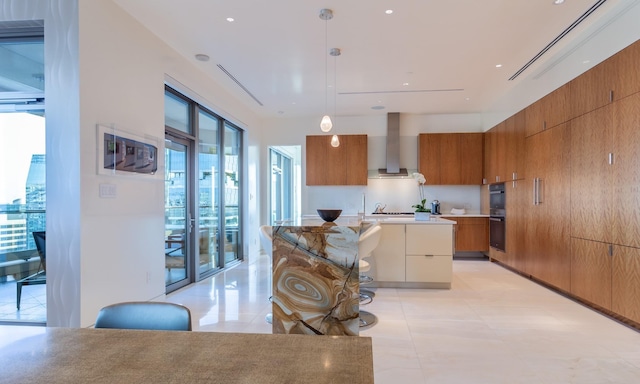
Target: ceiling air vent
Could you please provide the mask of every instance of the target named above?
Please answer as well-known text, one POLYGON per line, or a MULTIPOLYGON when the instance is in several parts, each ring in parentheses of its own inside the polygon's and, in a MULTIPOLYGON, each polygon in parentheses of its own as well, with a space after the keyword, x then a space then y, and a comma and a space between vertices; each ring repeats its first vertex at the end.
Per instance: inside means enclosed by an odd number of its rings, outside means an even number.
POLYGON ((228 71, 221 65, 217 63, 217 67, 220 69, 233 81, 243 90, 253 99, 261 106, 263 106, 263 103, 256 98, 242 83, 238 80, 228 71))
POLYGON ((594 4, 568 27, 555 38, 521 68, 513 75, 509 79, 510 81, 515 79, 530 66, 534 63, 543 55, 569 33, 574 29, 583 21, 594 12, 602 5, 608 0, 599 0, 594 4))

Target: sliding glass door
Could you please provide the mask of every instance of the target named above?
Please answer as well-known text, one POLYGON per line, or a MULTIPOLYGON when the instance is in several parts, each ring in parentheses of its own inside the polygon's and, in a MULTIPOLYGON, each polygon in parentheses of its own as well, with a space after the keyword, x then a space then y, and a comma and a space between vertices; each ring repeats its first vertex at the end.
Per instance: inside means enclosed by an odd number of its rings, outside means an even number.
POLYGON ((242 259, 242 204, 242 130, 208 109, 167 86, 165 92, 165 128, 167 136, 167 157, 167 163, 166 192, 167 214, 165 233, 165 256, 167 268, 167 291, 176 286, 177 281, 193 282, 208 276, 242 259), (186 253, 181 260, 180 250, 173 249, 184 246, 169 237, 177 238, 182 231, 189 235, 184 241, 186 253), (191 214, 188 209, 188 201, 193 201, 194 209, 191 214), (181 209, 182 199, 186 205, 181 209), (191 168, 197 171, 191 173, 191 168))
POLYGON ((189 165, 190 151, 190 144, 188 140, 167 135, 165 141, 165 252, 165 283, 169 292, 192 282, 190 270, 191 258, 193 252, 192 235, 192 220, 189 178, 191 173, 189 165))

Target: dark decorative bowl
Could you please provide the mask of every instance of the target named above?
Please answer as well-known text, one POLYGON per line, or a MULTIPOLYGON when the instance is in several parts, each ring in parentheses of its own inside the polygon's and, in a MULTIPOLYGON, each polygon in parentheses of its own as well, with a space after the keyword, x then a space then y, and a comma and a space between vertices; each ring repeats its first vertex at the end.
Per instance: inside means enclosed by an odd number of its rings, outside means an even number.
POLYGON ((342 211, 341 209, 317 209, 318 214, 324 221, 328 222, 332 222, 336 220, 340 215, 342 211))

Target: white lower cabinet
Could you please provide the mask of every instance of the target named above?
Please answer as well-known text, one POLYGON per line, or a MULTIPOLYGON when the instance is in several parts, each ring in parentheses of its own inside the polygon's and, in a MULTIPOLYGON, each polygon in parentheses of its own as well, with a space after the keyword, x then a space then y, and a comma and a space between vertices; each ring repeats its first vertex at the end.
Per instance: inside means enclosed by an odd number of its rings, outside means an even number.
POLYGON ((415 224, 383 224, 381 241, 373 254, 375 265, 374 284, 381 287, 401 287, 450 288, 452 276, 453 244, 453 225, 415 224))

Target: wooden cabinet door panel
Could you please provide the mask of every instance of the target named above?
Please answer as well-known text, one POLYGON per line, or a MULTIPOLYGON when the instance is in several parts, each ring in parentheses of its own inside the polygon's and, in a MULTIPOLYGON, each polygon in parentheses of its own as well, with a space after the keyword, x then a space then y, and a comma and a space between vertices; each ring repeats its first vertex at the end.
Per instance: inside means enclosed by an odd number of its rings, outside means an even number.
POLYGON ((454 185, 460 183, 460 173, 461 168, 460 159, 460 134, 443 134, 439 136, 440 146, 440 157, 437 165, 440 167, 440 184, 445 185, 454 185))
POLYGON ((525 224, 525 243, 527 266, 527 272, 540 279, 559 288, 568 290, 570 282, 570 177, 570 159, 569 155, 570 131, 567 124, 563 124, 527 138, 527 158, 530 162, 531 170, 527 169, 527 175, 533 176, 529 182, 532 187, 535 178, 539 178, 539 204, 533 205, 533 188, 529 194, 531 206, 527 210, 527 218, 525 224))
POLYGON ((507 176, 506 155, 507 139, 506 122, 499 123, 494 129, 496 129, 494 141, 495 145, 494 152, 495 150, 494 158, 495 164, 493 168, 495 173, 494 182, 503 182, 509 180, 507 176))
POLYGON ((419 134, 419 172, 423 174, 427 180, 427 184, 434 185, 441 185, 439 161, 440 163, 440 139, 442 135, 438 134, 419 134))
POLYGON ((327 173, 324 166, 327 156, 328 142, 326 136, 306 136, 306 185, 326 185, 327 177, 327 173))
POLYGON ((571 239, 571 285, 570 292, 575 295, 607 309, 612 309, 611 303, 612 287, 612 259, 608 252, 609 244, 598 242, 575 238, 571 239))
POLYGON ((609 163, 609 155, 612 151, 613 144, 612 121, 612 106, 606 106, 580 116, 571 121, 571 236, 597 241, 611 242, 611 229, 613 225, 613 180, 612 167, 609 163))
POLYGON ((528 137, 540 132, 544 130, 543 100, 541 99, 526 107, 525 111, 526 121, 525 132, 525 136, 528 137))
POLYGON ((546 142, 550 149, 549 155, 545 160, 546 165, 545 174, 542 178, 541 191, 541 203, 545 218, 542 235, 539 239, 543 241, 545 251, 544 255, 543 278, 549 283, 567 291, 570 287, 570 225, 571 211, 570 188, 571 162, 570 155, 571 133, 569 125, 565 123, 545 131, 541 135, 549 136, 546 142))
POLYGON ((405 225, 393 225, 382 225, 381 237, 378 246, 373 252, 375 280, 386 282, 405 282, 405 225))
POLYGON ((614 104, 614 157, 613 161, 614 197, 613 209, 614 213, 613 238, 613 243, 640 248, 640 144, 640 96, 640 92, 618 101, 614 104))
POLYGON ((616 75, 614 76, 613 95, 613 100, 619 100, 632 94, 640 92, 640 72, 638 69, 638 64, 640 61, 640 40, 637 41, 612 57, 613 64, 616 69, 616 75))
POLYGON ((330 145, 332 135, 323 135, 319 136, 306 136, 306 185, 312 186, 319 185, 367 185, 367 135, 340 135, 340 145, 335 148, 330 145))
POLYGON ((525 140, 526 118, 525 109, 515 114, 513 130, 511 133, 512 136, 511 141, 512 152, 515 152, 515 159, 515 171, 516 175, 515 179, 523 179, 526 177, 525 152, 525 140))
POLYGON ((367 135, 340 135, 341 145, 343 140, 346 150, 346 185, 367 185, 368 173, 367 166, 368 158, 367 135))
POLYGON ((496 147, 493 140, 495 133, 492 128, 484 133, 484 145, 483 184, 489 184, 494 182, 494 174, 495 158, 494 154, 496 147))
POLYGON ((612 300, 611 309, 615 312, 620 314, 636 322, 640 322, 640 249, 619 246, 615 246, 613 251, 612 262, 612 300))
POLYGON ((456 229, 455 244, 456 242, 456 251, 464 252, 467 251, 489 251, 489 241, 488 218, 461 218, 455 217, 451 219, 457 222, 456 229))
POLYGON ((552 92, 543 99, 544 117, 544 125, 545 129, 549 129, 563 123, 568 121, 570 118, 570 85, 567 83, 552 92))
POLYGON ((459 162, 461 170, 459 184, 466 185, 481 185, 483 177, 483 154, 484 140, 483 133, 465 133, 460 135, 460 141, 459 162))
POLYGON ((573 118, 594 110, 610 103, 610 93, 612 86, 611 74, 612 66, 610 60, 606 60, 587 71, 570 82, 570 93, 571 117, 573 118))

